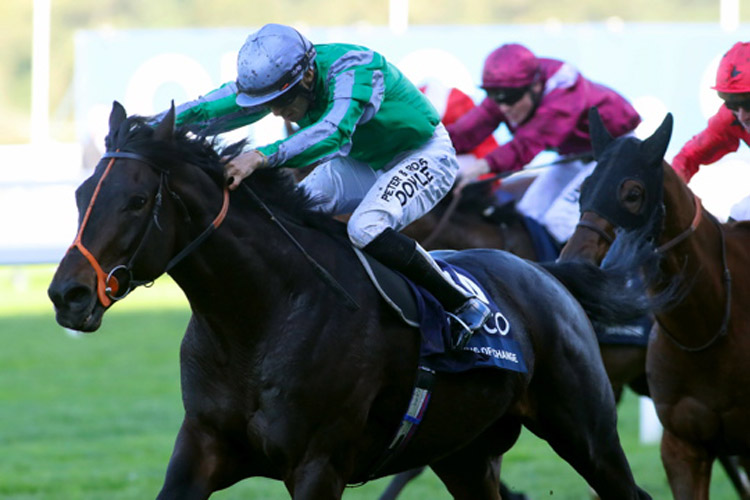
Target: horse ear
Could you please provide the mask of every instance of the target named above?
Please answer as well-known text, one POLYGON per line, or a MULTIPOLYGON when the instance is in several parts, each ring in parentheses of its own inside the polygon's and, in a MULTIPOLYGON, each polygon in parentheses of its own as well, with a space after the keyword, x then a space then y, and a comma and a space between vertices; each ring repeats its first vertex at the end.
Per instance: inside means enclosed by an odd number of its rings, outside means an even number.
POLYGON ((673 117, 671 113, 668 113, 662 123, 650 137, 643 141, 642 150, 649 163, 653 163, 661 165, 671 137, 673 126, 673 117))
POLYGON ((591 107, 588 114, 591 140, 595 158, 598 159, 605 149, 614 139, 606 128, 596 107, 591 107))
POLYGON ((174 102, 172 99, 170 108, 156 127, 154 134, 155 139, 163 141, 171 141, 174 136, 175 126, 175 109, 174 102))
POLYGON ((113 106, 109 118, 109 132, 105 139, 105 149, 109 150, 114 147, 114 140, 119 130, 122 123, 126 120, 127 116, 125 108, 117 101, 113 101, 113 106))
POLYGON ((110 114, 109 121, 109 126, 110 130, 114 130, 118 129, 121 123, 126 119, 127 115, 125 108, 117 101, 113 101, 113 105, 112 110, 110 114))

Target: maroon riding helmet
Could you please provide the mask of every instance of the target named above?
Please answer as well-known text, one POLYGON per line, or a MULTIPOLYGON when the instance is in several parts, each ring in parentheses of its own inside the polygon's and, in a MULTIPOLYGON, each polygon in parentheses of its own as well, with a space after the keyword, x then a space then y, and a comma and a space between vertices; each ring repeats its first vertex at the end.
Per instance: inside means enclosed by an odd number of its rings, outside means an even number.
POLYGON ((512 43, 503 45, 489 54, 485 61, 482 74, 482 88, 486 90, 491 89, 528 87, 539 77, 539 62, 534 54, 523 45, 512 43))

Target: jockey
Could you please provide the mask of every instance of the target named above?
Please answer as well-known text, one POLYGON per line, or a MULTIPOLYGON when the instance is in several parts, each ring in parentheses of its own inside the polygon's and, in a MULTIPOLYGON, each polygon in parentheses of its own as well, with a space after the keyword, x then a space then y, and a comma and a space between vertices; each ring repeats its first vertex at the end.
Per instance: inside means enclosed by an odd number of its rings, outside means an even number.
MULTIPOLYGON (((519 171, 543 150, 552 150, 562 155, 579 154, 591 151, 588 112, 591 107, 597 107, 605 125, 613 137, 631 133, 641 121, 640 116, 626 99, 612 89, 584 78, 578 70, 568 63, 554 59, 538 58, 527 48, 519 44, 505 44, 491 53, 485 61, 482 76, 482 87, 488 96, 479 105, 447 128, 457 152, 463 153, 472 149, 504 123, 512 135, 512 139, 459 172, 462 186, 484 174, 519 171)), ((561 244, 570 237, 579 218, 578 193, 581 182, 589 175, 594 166, 593 162, 580 160, 567 162, 552 166, 532 183, 517 205, 518 211, 542 224, 561 244)))
POLYGON ((430 291, 448 309, 455 348, 462 347, 489 316, 489 308, 476 296, 453 283, 419 244, 398 231, 431 210, 450 189, 456 178, 458 167, 454 149, 436 111, 425 96, 380 54, 364 47, 339 43, 314 45, 292 27, 276 24, 267 24, 247 38, 238 55, 238 77, 203 97, 178 107, 177 123, 198 132, 209 135, 225 132, 253 122, 270 113, 301 126, 295 134, 276 142, 243 152, 227 164, 225 172, 230 189, 236 189, 244 179, 258 169, 267 168, 317 166, 300 184, 318 204, 318 209, 333 215, 351 213, 347 228, 351 242, 430 291))
MULTIPOLYGON (((750 146, 750 42, 737 42, 721 59, 716 76, 716 82, 713 87, 724 102, 713 117, 709 119, 706 129, 691 138, 681 149, 672 162, 672 167, 686 183, 697 173, 701 165, 706 165, 716 162, 727 154, 738 150, 741 141, 750 146)), ((750 220, 750 200, 744 198, 729 211, 733 220, 750 220)))

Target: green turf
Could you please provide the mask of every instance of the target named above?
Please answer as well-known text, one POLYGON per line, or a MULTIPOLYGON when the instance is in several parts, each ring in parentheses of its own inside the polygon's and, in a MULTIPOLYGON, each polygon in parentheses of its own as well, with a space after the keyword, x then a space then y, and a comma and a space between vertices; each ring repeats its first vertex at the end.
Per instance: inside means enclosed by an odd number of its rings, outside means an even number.
MULTIPOLYGON (((54 268, 48 266, 0 267, 0 499, 110 500, 154 498, 159 490, 182 413, 179 389, 178 354, 180 339, 189 316, 187 304, 179 289, 168 279, 160 279, 152 289, 139 289, 108 313, 99 332, 73 337, 55 323, 52 308, 45 292, 54 268)), ((504 460, 503 478, 513 488, 525 491, 532 499, 588 499, 588 489, 582 480, 541 441, 526 432, 504 460)), ((638 482, 657 499, 670 498, 657 446, 638 443, 638 398, 628 393, 620 410, 620 436, 638 482)), ((249 479, 211 497, 224 500, 289 498, 280 483, 263 479, 249 479)), ((436 500, 450 498, 436 477, 429 471, 409 485, 402 498, 436 500)), ((376 499, 386 483, 384 479, 346 491, 344 499, 376 499)), ((737 498, 722 471, 716 466, 711 499, 718 500, 737 498)))

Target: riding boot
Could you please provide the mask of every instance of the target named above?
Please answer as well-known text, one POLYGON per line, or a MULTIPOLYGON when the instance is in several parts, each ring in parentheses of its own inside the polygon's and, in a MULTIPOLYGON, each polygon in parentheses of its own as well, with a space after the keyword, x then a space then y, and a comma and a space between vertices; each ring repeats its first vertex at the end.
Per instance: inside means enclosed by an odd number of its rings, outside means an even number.
POLYGON ((481 327, 490 315, 490 308, 474 295, 455 284, 439 267, 428 253, 414 240, 392 229, 388 228, 366 246, 364 250, 387 266, 402 273, 408 278, 429 291, 445 308, 451 321, 452 348, 461 349, 466 345, 474 331, 481 327))

